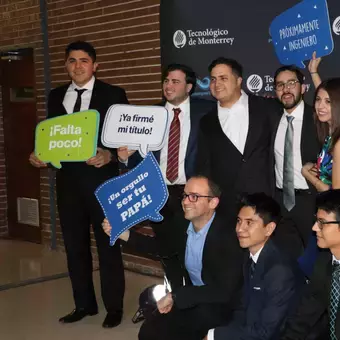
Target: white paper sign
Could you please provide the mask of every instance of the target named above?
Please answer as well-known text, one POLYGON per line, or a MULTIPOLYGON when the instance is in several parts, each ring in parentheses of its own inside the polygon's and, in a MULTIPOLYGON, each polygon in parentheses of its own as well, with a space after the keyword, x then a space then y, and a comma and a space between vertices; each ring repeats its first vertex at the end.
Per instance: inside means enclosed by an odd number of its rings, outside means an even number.
POLYGON ((109 148, 117 148, 122 146, 126 146, 131 150, 139 150, 140 154, 145 157, 149 151, 155 151, 160 150, 163 146, 165 141, 165 137, 168 132, 169 126, 169 122, 168 111, 163 106, 148 106, 126 105, 113 105, 108 109, 105 119, 101 138, 103 145, 109 148))

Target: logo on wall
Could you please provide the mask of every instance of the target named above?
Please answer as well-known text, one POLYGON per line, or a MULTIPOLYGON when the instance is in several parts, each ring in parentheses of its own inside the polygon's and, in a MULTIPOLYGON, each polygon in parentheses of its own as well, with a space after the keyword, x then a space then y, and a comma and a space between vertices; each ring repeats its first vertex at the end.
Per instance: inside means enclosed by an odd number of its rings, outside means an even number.
POLYGON ((173 42, 176 48, 182 48, 186 45, 187 39, 186 35, 185 34, 182 30, 178 30, 174 33, 173 38, 173 42))
POLYGON ((340 35, 340 16, 336 18, 333 23, 333 30, 336 35, 340 35))
POLYGON ((258 75, 257 74, 253 74, 249 76, 247 80, 247 87, 250 92, 255 93, 259 92, 262 88, 263 86, 263 82, 262 78, 258 75))
POLYGON ((197 85, 198 85, 200 89, 205 90, 209 90, 210 84, 210 78, 208 77, 206 77, 201 80, 202 79, 197 79, 197 85))
POLYGON ((201 45, 228 45, 232 46, 234 42, 235 38, 229 36, 229 31, 226 29, 214 28, 216 29, 210 28, 199 30, 194 31, 189 29, 185 31, 179 30, 176 31, 173 36, 173 43, 176 48, 182 48, 187 45, 189 47, 193 47, 201 45))

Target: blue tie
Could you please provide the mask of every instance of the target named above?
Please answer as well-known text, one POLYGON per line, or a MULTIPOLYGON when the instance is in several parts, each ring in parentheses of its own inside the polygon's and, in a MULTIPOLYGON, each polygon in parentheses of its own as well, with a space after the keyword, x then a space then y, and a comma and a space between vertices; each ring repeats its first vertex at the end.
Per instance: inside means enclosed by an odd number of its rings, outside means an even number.
POLYGON ((250 279, 254 279, 253 278, 255 272, 256 264, 251 257, 250 259, 249 257, 249 263, 248 261, 249 265, 248 263, 249 267, 249 271, 250 279))
POLYGON ((331 283, 330 304, 330 339, 333 340, 338 340, 335 328, 336 320, 338 309, 340 294, 340 264, 338 263, 334 263, 333 266, 332 279, 331 283))

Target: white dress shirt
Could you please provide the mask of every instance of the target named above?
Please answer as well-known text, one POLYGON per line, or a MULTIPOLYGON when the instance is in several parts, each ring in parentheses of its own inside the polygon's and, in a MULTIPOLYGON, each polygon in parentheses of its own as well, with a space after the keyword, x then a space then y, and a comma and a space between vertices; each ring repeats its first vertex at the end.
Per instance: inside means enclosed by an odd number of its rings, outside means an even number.
POLYGON ((230 108, 225 108, 220 106, 220 103, 218 103, 218 116, 222 129, 225 134, 239 151, 243 155, 249 126, 249 111, 248 96, 242 89, 241 95, 238 101, 230 108))
POLYGON ((293 144, 294 166, 294 189, 307 189, 309 188, 307 183, 301 172, 302 167, 301 150, 301 137, 303 120, 304 108, 304 103, 302 100, 300 103, 291 114, 288 114, 286 110, 284 110, 284 113, 281 118, 277 132, 275 140, 274 150, 275 158, 275 165, 276 187, 282 189, 283 187, 283 174, 284 154, 284 150, 285 136, 288 124, 286 117, 290 115, 294 117, 292 122, 294 131, 293 144))
POLYGON ((256 252, 256 254, 252 255, 250 252, 250 257, 254 262, 256 264, 260 255, 260 254, 263 249, 263 246, 261 249, 256 252))
POLYGON ((168 102, 166 103, 165 107, 169 113, 169 119, 171 123, 174 117, 173 108, 180 108, 181 110, 179 115, 180 127, 180 136, 179 157, 179 161, 178 178, 172 183, 166 179, 166 175, 167 165, 168 149, 168 145, 169 133, 165 138, 165 143, 160 153, 160 166, 162 173, 167 185, 183 185, 186 183, 185 164, 185 159, 190 132, 191 125, 190 122, 190 98, 188 97, 185 101, 178 106, 174 106, 168 102))
POLYGON ((90 103, 95 80, 95 76, 92 76, 91 80, 86 84, 82 87, 77 86, 72 80, 72 82, 68 88, 65 95, 63 102, 63 104, 65 108, 67 113, 69 114, 73 113, 73 109, 77 99, 77 91, 74 90, 77 89, 86 89, 88 90, 84 91, 81 97, 81 106, 80 111, 88 110, 89 108, 90 103))
MULTIPOLYGON (((250 257, 254 262, 256 264, 260 255, 260 254, 263 249, 263 246, 261 249, 256 252, 256 254, 252 255, 250 252, 250 257)), ((207 336, 207 340, 214 340, 214 329, 210 329, 208 332, 207 336)))

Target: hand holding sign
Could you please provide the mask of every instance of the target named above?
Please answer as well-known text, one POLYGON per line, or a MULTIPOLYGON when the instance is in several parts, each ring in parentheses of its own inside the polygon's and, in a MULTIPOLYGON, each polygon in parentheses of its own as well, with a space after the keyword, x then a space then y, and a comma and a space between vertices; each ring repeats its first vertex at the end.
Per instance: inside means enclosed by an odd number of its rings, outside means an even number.
POLYGON ((50 163, 57 168, 61 168, 61 162, 78 161, 85 161, 96 155, 97 147, 98 130, 99 122, 99 113, 94 110, 89 110, 45 120, 38 124, 36 128, 35 153, 36 157, 41 161, 45 163, 50 163))
POLYGON ((145 159, 136 167, 131 171, 123 175, 107 181, 97 188, 95 194, 104 212, 112 227, 110 239, 110 244, 113 245, 121 233, 140 222, 149 219, 152 221, 160 221, 164 218, 158 212, 164 205, 168 197, 168 191, 159 167, 152 153, 149 153, 145 159))
POLYGON ((103 127, 102 137, 101 135, 103 145, 110 148, 117 148, 122 146, 126 146, 131 150, 138 150, 144 158, 149 151, 161 150, 165 140, 164 136, 169 128, 168 112, 164 107, 158 106, 144 106, 122 105, 112 105, 109 109, 106 115, 103 127))
POLYGON ((312 58, 313 51, 316 51, 317 56, 320 57, 330 54, 333 50, 334 46, 332 36, 329 17, 327 2, 326 0, 305 0, 276 17, 270 25, 270 33, 272 38, 276 53, 281 63, 285 65, 294 64, 300 67, 305 68, 303 61, 312 58))

